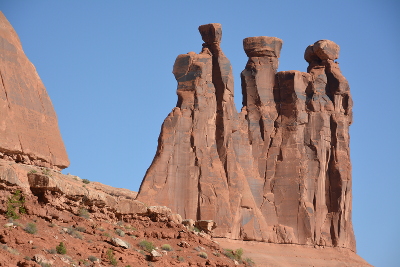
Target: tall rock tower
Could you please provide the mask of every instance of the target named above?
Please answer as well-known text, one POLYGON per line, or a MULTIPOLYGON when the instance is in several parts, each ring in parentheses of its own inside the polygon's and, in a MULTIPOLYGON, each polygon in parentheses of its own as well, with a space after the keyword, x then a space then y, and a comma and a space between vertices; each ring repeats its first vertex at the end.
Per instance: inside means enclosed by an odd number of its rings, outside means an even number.
POLYGON ((23 163, 58 169, 66 168, 69 164, 68 157, 59 131, 57 117, 50 99, 44 86, 38 75, 34 66, 28 59, 24 53, 19 39, 15 31, 2 13, 0 11, 0 158, 23 163))
POLYGON ((209 24, 198 27, 204 42, 202 52, 179 55, 174 64, 173 72, 178 82, 178 104, 164 121, 155 157, 144 178, 137 199, 148 204, 165 205, 186 218, 216 221, 218 226, 213 234, 234 239, 253 240, 276 243, 288 243, 344 247, 355 250, 355 241, 351 220, 351 167, 349 153, 349 135, 348 131, 352 116, 352 104, 348 84, 335 61, 338 57, 339 46, 328 40, 318 41, 306 49, 305 58, 309 63, 308 72, 292 71, 277 72, 279 58, 282 42, 279 38, 262 36, 245 38, 243 42, 245 52, 249 58, 241 76, 242 80, 243 106, 241 112, 237 112, 233 100, 234 94, 231 64, 222 51, 220 46, 222 31, 220 24, 209 24))

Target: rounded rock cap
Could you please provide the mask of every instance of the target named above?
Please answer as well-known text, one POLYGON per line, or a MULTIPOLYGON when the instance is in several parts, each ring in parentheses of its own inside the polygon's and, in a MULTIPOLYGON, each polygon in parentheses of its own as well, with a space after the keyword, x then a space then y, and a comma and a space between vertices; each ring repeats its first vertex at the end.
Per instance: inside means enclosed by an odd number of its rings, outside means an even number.
POLYGON ((340 49, 339 45, 338 45, 332 41, 328 40, 319 40, 312 45, 308 46, 305 51, 304 57, 306 61, 310 63, 319 59, 322 60, 335 60, 339 58, 339 53, 340 49))
POLYGON ((221 24, 217 23, 210 23, 212 24, 207 24, 199 26, 199 28, 198 28, 204 42, 209 44, 212 43, 217 43, 221 42, 222 34, 222 28, 221 24))
POLYGON ((265 57, 263 56, 275 57, 279 58, 282 45, 283 41, 281 39, 274 37, 263 36, 260 36, 256 37, 249 37, 244 39, 243 42, 243 46, 246 53, 248 57, 265 57))

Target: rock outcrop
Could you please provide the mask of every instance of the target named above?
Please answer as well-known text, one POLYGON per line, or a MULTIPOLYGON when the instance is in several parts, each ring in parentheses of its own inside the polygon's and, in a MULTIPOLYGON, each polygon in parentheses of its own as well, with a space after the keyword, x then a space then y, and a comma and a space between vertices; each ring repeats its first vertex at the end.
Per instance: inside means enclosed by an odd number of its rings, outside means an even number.
POLYGON ((204 42, 200 55, 192 52, 178 56, 174 65, 173 72, 178 82, 178 102, 163 124, 155 157, 143 180, 137 199, 148 204, 168 206, 185 219, 212 220, 217 224, 214 235, 233 239, 252 240, 276 243, 290 243, 350 248, 355 251, 355 241, 351 220, 351 167, 349 153, 349 126, 352 120, 352 104, 348 83, 341 73, 337 61, 340 46, 328 40, 318 41, 306 49, 305 58, 309 63, 307 73, 296 71, 277 71, 282 42, 279 38, 262 36, 246 38, 243 42, 245 52, 249 58, 242 75, 243 108, 239 114, 236 110, 233 99, 234 95, 232 69, 229 61, 220 48, 222 33, 221 24, 208 24, 198 27, 204 42))
POLYGON ((0 13, 0 120, 0 158, 35 165, 58 169, 66 168, 69 164, 68 157, 59 131, 57 117, 48 94, 33 65, 28 59, 24 53, 19 39, 16 33, 10 24, 1 12, 0 13))

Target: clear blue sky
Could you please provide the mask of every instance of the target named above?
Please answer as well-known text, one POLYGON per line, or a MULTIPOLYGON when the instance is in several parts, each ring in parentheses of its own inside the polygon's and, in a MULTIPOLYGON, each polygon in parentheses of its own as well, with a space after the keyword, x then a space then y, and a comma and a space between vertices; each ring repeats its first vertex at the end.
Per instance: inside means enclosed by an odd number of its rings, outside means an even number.
POLYGON ((359 255, 375 266, 400 266, 400 226, 400 167, 399 108, 400 90, 397 78, 400 77, 400 1, 224 1, 79 1, 30 1, 0 0, 0 8, 18 33, 26 54, 36 67, 48 91, 58 115, 60 128, 72 165, 64 171, 93 181, 137 191, 141 181, 154 156, 161 124, 176 103, 176 82, 171 72, 176 55, 191 51, 200 52, 202 41, 196 27, 202 24, 218 22, 223 26, 222 48, 232 63, 235 77, 237 108, 241 107, 240 73, 248 60, 242 48, 242 38, 262 35, 279 37, 284 40, 279 70, 306 70, 307 64, 303 58, 305 48, 319 39, 330 39, 342 46, 339 61, 343 73, 350 82, 354 103, 354 122, 351 128, 351 153, 353 165, 353 218, 359 255))

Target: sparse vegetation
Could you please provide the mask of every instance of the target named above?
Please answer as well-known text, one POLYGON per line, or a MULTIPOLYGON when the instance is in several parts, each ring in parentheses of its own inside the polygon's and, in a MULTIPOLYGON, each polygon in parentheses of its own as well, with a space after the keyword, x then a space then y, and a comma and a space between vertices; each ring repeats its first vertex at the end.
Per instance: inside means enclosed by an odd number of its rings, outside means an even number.
POLYGON ((168 251, 172 251, 174 249, 170 246, 172 245, 167 244, 163 244, 161 247, 162 250, 168 251))
POLYGON ((86 228, 78 226, 79 227, 75 227, 76 231, 82 232, 86 232, 86 228))
POLYGON ((108 249, 106 254, 107 256, 107 258, 109 261, 113 266, 117 266, 118 263, 116 258, 115 257, 112 249, 110 249, 112 248, 108 249))
POLYGON ((20 218, 20 214, 25 214, 26 210, 24 206, 25 200, 25 199, 20 190, 16 190, 16 191, 12 196, 8 198, 7 202, 7 206, 6 217, 10 218, 15 220, 20 218), (18 214, 16 210, 16 209, 18 209, 18 214))
POLYGON ((32 174, 37 173, 37 170, 33 169, 32 169, 27 173, 32 174))
POLYGON ((198 255, 198 256, 202 258, 207 259, 208 257, 207 253, 203 252, 199 252, 198 255))
POLYGON ((110 238, 112 237, 108 232, 104 232, 106 233, 103 233, 103 236, 110 238))
POLYGON ((68 227, 67 229, 67 233, 73 237, 75 238, 82 239, 83 239, 82 235, 76 230, 72 227, 68 227))
POLYGON ((88 260, 92 262, 95 262, 99 259, 96 257, 91 255, 91 256, 88 257, 88 260))
POLYGON ((57 252, 57 250, 55 249, 49 249, 46 251, 50 254, 56 254, 57 252))
POLYGON ((213 255, 217 256, 215 257, 220 257, 221 254, 219 252, 215 251, 214 250, 213 255))
POLYGON ((243 249, 241 248, 239 248, 234 251, 230 249, 225 249, 224 255, 229 258, 233 260, 237 260, 238 262, 242 262, 243 249))
POLYGON ((40 262, 39 265, 42 267, 51 267, 51 264, 49 263, 40 262))
POLYGON ((87 209, 83 208, 81 208, 78 210, 78 214, 81 218, 82 217, 86 219, 89 219, 90 218, 90 214, 87 209))
POLYGON ((48 168, 44 168, 43 170, 42 168, 42 174, 49 176, 51 176, 51 172, 48 168))
POLYGON ((178 259, 178 261, 183 262, 184 261, 184 257, 183 256, 179 256, 178 259))
POLYGON ((125 232, 120 229, 116 229, 115 232, 116 234, 122 237, 125 236, 125 232))
POLYGON ((67 250, 63 242, 59 242, 61 243, 56 247, 56 251, 58 254, 62 254, 62 255, 66 254, 67 250))
POLYGON ((195 232, 200 232, 200 229, 196 228, 198 227, 193 227, 192 231, 195 232))
POLYGON ((28 223, 26 227, 23 229, 28 233, 33 234, 37 233, 37 227, 35 223, 28 223))
POLYGON ((87 179, 82 179, 82 181, 84 184, 88 184, 91 182, 87 179))
POLYGON ((0 245, 0 248, 4 250, 9 252, 10 253, 15 255, 19 255, 20 254, 17 250, 7 246, 8 245, 0 245))
POLYGON ((155 247, 152 242, 144 240, 143 240, 141 241, 140 241, 138 245, 144 250, 148 252, 151 252, 154 248, 155 250, 155 247))
POLYGON ((250 266, 255 266, 255 262, 250 258, 245 258, 244 262, 245 262, 250 266))

